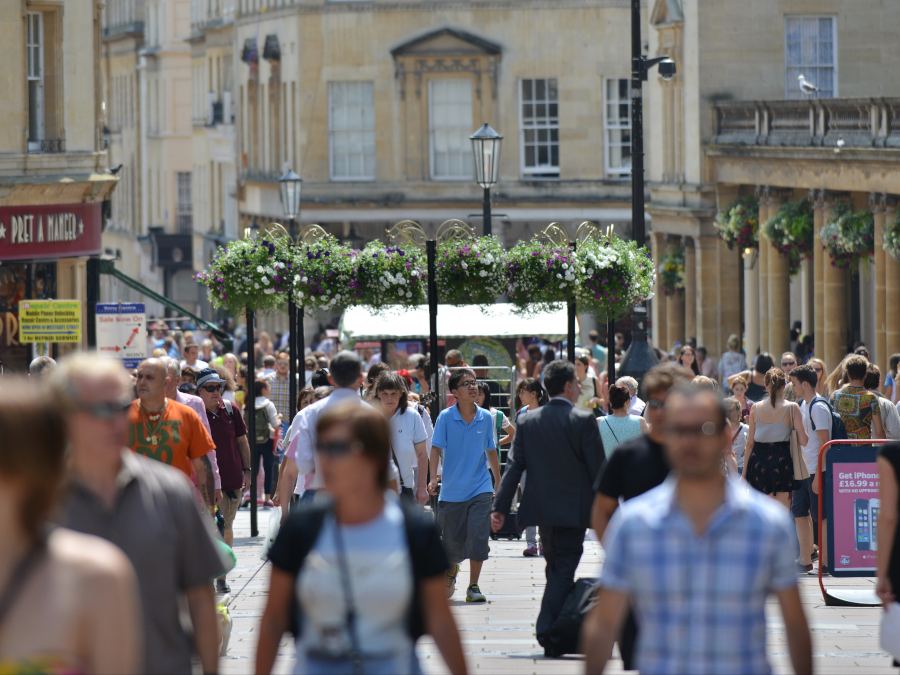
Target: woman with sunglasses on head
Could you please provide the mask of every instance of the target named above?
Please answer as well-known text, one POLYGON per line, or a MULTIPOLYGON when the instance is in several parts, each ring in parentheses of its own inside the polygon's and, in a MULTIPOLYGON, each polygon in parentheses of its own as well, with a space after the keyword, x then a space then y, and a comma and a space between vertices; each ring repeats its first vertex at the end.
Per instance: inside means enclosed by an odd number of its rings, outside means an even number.
POLYGON ((814 370, 818 379, 816 387, 816 393, 819 395, 824 395, 826 374, 825 365, 821 359, 814 357, 808 360, 807 362, 814 370))
POLYGON ((394 372, 385 372, 378 379, 375 385, 376 408, 380 408, 391 429, 390 448, 393 460, 398 466, 401 497, 409 502, 424 505, 428 500, 426 481, 428 471, 427 434, 423 419, 414 410, 410 411, 408 403, 408 387, 405 378, 394 372))
POLYGON ((298 619, 296 628, 297 660, 294 672, 315 675, 359 673, 370 675, 423 673, 414 649, 419 636, 430 633, 451 673, 466 673, 466 662, 446 594, 444 575, 449 565, 432 518, 401 505, 387 490, 391 430, 383 416, 369 406, 341 404, 323 413, 318 422, 316 453, 328 499, 290 513, 271 549, 272 570, 267 605, 261 622, 255 672, 265 675, 271 672, 284 632, 290 628, 293 616, 298 619))
MULTIPOLYGON (((63 496, 63 482, 66 460, 67 432, 61 402, 25 380, 5 377, 0 385, 0 597, 0 673, 141 673, 142 628, 137 580, 132 565, 119 548, 105 540, 65 528, 48 529, 48 518, 63 496)), ((72 414, 102 429, 112 421, 125 436, 124 400, 100 401, 86 395, 72 414)), ((120 396, 124 392, 126 376, 119 363, 117 375, 120 396)))

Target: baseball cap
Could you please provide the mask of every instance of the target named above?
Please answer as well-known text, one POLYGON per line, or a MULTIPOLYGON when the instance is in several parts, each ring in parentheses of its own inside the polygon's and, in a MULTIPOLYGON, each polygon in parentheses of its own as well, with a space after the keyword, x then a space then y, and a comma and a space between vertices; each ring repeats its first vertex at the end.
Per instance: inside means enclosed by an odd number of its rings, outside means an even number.
POLYGON ((196 385, 198 389, 209 383, 213 383, 217 384, 226 382, 220 378, 217 372, 214 368, 208 367, 200 370, 196 375, 196 385))

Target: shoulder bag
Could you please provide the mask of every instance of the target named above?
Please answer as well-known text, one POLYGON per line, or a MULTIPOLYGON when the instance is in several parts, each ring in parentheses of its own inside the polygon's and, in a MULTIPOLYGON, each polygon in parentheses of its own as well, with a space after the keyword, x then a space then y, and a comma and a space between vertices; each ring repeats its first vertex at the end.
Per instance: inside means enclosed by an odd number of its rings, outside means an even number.
POLYGON ((793 407, 790 407, 791 422, 790 445, 791 457, 793 465, 793 473, 795 483, 806 479, 810 477, 810 473, 797 436, 797 433, 793 425, 793 407))

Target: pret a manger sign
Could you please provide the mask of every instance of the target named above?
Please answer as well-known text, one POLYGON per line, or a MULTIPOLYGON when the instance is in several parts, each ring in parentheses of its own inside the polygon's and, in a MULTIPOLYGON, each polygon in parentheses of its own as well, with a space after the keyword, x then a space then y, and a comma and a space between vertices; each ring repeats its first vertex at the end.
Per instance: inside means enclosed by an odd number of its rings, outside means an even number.
POLYGON ((101 246, 101 219, 100 204, 71 204, 67 205, 36 205, 0 208, 0 261, 93 255, 99 254, 101 246))

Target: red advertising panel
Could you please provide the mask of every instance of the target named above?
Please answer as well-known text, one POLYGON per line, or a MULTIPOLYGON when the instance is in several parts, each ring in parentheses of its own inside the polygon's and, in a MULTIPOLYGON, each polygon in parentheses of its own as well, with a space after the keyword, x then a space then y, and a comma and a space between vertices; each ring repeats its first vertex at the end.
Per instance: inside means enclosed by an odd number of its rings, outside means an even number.
POLYGON ((100 254, 101 248, 101 203, 54 205, 31 205, 0 208, 0 261, 6 261, 84 256, 100 254))

